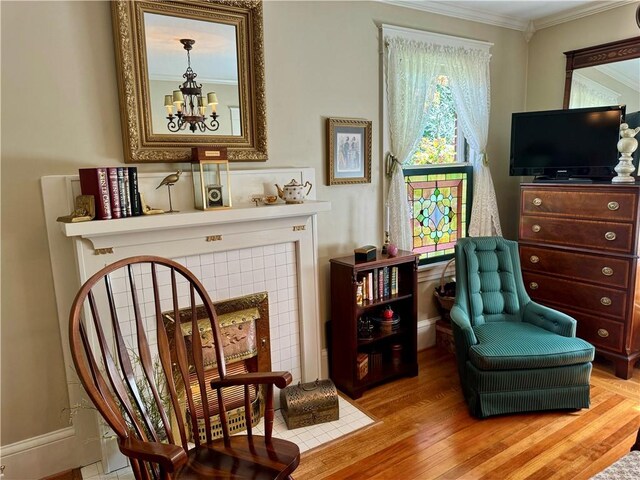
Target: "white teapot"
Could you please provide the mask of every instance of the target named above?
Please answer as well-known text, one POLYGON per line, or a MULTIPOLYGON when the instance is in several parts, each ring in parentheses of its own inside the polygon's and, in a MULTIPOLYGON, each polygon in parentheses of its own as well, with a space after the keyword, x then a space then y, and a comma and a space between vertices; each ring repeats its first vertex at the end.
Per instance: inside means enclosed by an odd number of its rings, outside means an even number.
POLYGON ((299 183, 293 178, 291 181, 282 188, 275 183, 275 187, 277 188, 278 196, 282 199, 288 204, 296 204, 303 203, 306 196, 309 194, 312 187, 312 184, 308 181, 303 185, 299 183), (305 194, 304 190, 308 184, 308 189, 305 194))

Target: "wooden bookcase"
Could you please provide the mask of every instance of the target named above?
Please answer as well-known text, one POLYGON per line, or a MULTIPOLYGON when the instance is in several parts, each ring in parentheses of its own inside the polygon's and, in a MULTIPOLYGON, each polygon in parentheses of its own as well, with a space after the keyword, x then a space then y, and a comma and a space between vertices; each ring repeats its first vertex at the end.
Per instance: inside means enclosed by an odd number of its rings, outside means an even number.
POLYGON ((390 257, 377 251, 377 260, 366 262, 356 262, 353 255, 330 260, 331 272, 330 375, 337 388, 353 398, 359 398, 366 389, 402 376, 414 376, 418 374, 417 355, 417 300, 416 295, 418 258, 411 252, 400 251, 396 257, 390 257), (358 285, 366 277, 374 278, 383 275, 382 288, 378 279, 378 291, 382 290, 382 295, 373 295, 373 299, 357 299, 358 285), (398 325, 392 329, 381 327, 378 320, 388 305, 400 319, 398 325), (359 335, 359 322, 369 318, 374 328, 369 338, 359 335), (394 268, 396 272, 397 293, 391 293, 394 268), (388 271, 387 280, 383 274, 388 271))

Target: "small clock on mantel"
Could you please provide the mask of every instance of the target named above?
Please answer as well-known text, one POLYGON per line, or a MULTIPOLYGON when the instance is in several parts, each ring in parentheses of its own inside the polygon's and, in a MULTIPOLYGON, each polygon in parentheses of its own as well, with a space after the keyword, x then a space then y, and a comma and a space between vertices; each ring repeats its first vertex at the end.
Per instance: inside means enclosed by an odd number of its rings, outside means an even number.
POLYGON ((229 169, 227 157, 227 149, 224 147, 194 147, 192 150, 192 162, 191 162, 194 193, 194 204, 196 209, 203 210, 212 210, 228 208, 232 207, 229 176, 229 169))

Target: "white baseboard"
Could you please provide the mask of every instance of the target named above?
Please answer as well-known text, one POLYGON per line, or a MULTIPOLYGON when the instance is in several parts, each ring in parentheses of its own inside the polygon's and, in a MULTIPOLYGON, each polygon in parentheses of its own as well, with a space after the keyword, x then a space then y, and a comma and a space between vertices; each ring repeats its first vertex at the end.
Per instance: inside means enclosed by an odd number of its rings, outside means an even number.
POLYGON ((417 339, 418 351, 420 351, 430 347, 435 346, 436 342, 436 322, 440 320, 440 316, 419 320, 418 323, 417 339))
POLYGON ((4 446, 0 447, 1 462, 5 467, 3 480, 35 480, 80 466, 76 464, 76 436, 74 427, 68 427, 59 430, 4 446))

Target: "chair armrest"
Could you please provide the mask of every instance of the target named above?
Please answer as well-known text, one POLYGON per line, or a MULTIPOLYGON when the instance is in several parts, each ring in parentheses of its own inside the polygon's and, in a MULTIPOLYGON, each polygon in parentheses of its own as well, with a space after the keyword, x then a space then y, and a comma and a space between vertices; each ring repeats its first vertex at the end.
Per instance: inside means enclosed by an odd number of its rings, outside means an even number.
POLYGON ((121 453, 133 458, 159 464, 162 469, 167 472, 173 472, 182 465, 186 463, 188 458, 186 453, 183 448, 177 445, 154 442, 144 442, 133 437, 129 437, 118 442, 121 453))
MULTIPOLYGON (((454 305, 450 312, 450 315, 454 332, 454 337, 457 338, 456 342, 461 341, 463 342, 465 355, 470 347, 478 343, 477 339, 471 325, 468 315, 459 306, 454 304, 454 305)), ((457 342, 455 347, 458 348, 457 342)))
POLYGON ((525 306, 523 314, 523 321, 527 322, 557 334, 567 337, 575 337, 576 333, 576 329, 577 321, 570 316, 558 311, 531 301, 525 306))
POLYGON ((239 385, 266 384, 273 384, 281 389, 285 387, 291 383, 292 377, 289 372, 282 371, 280 372, 253 372, 233 375, 220 379, 215 379, 211 381, 211 387, 215 389, 218 388, 239 385))

